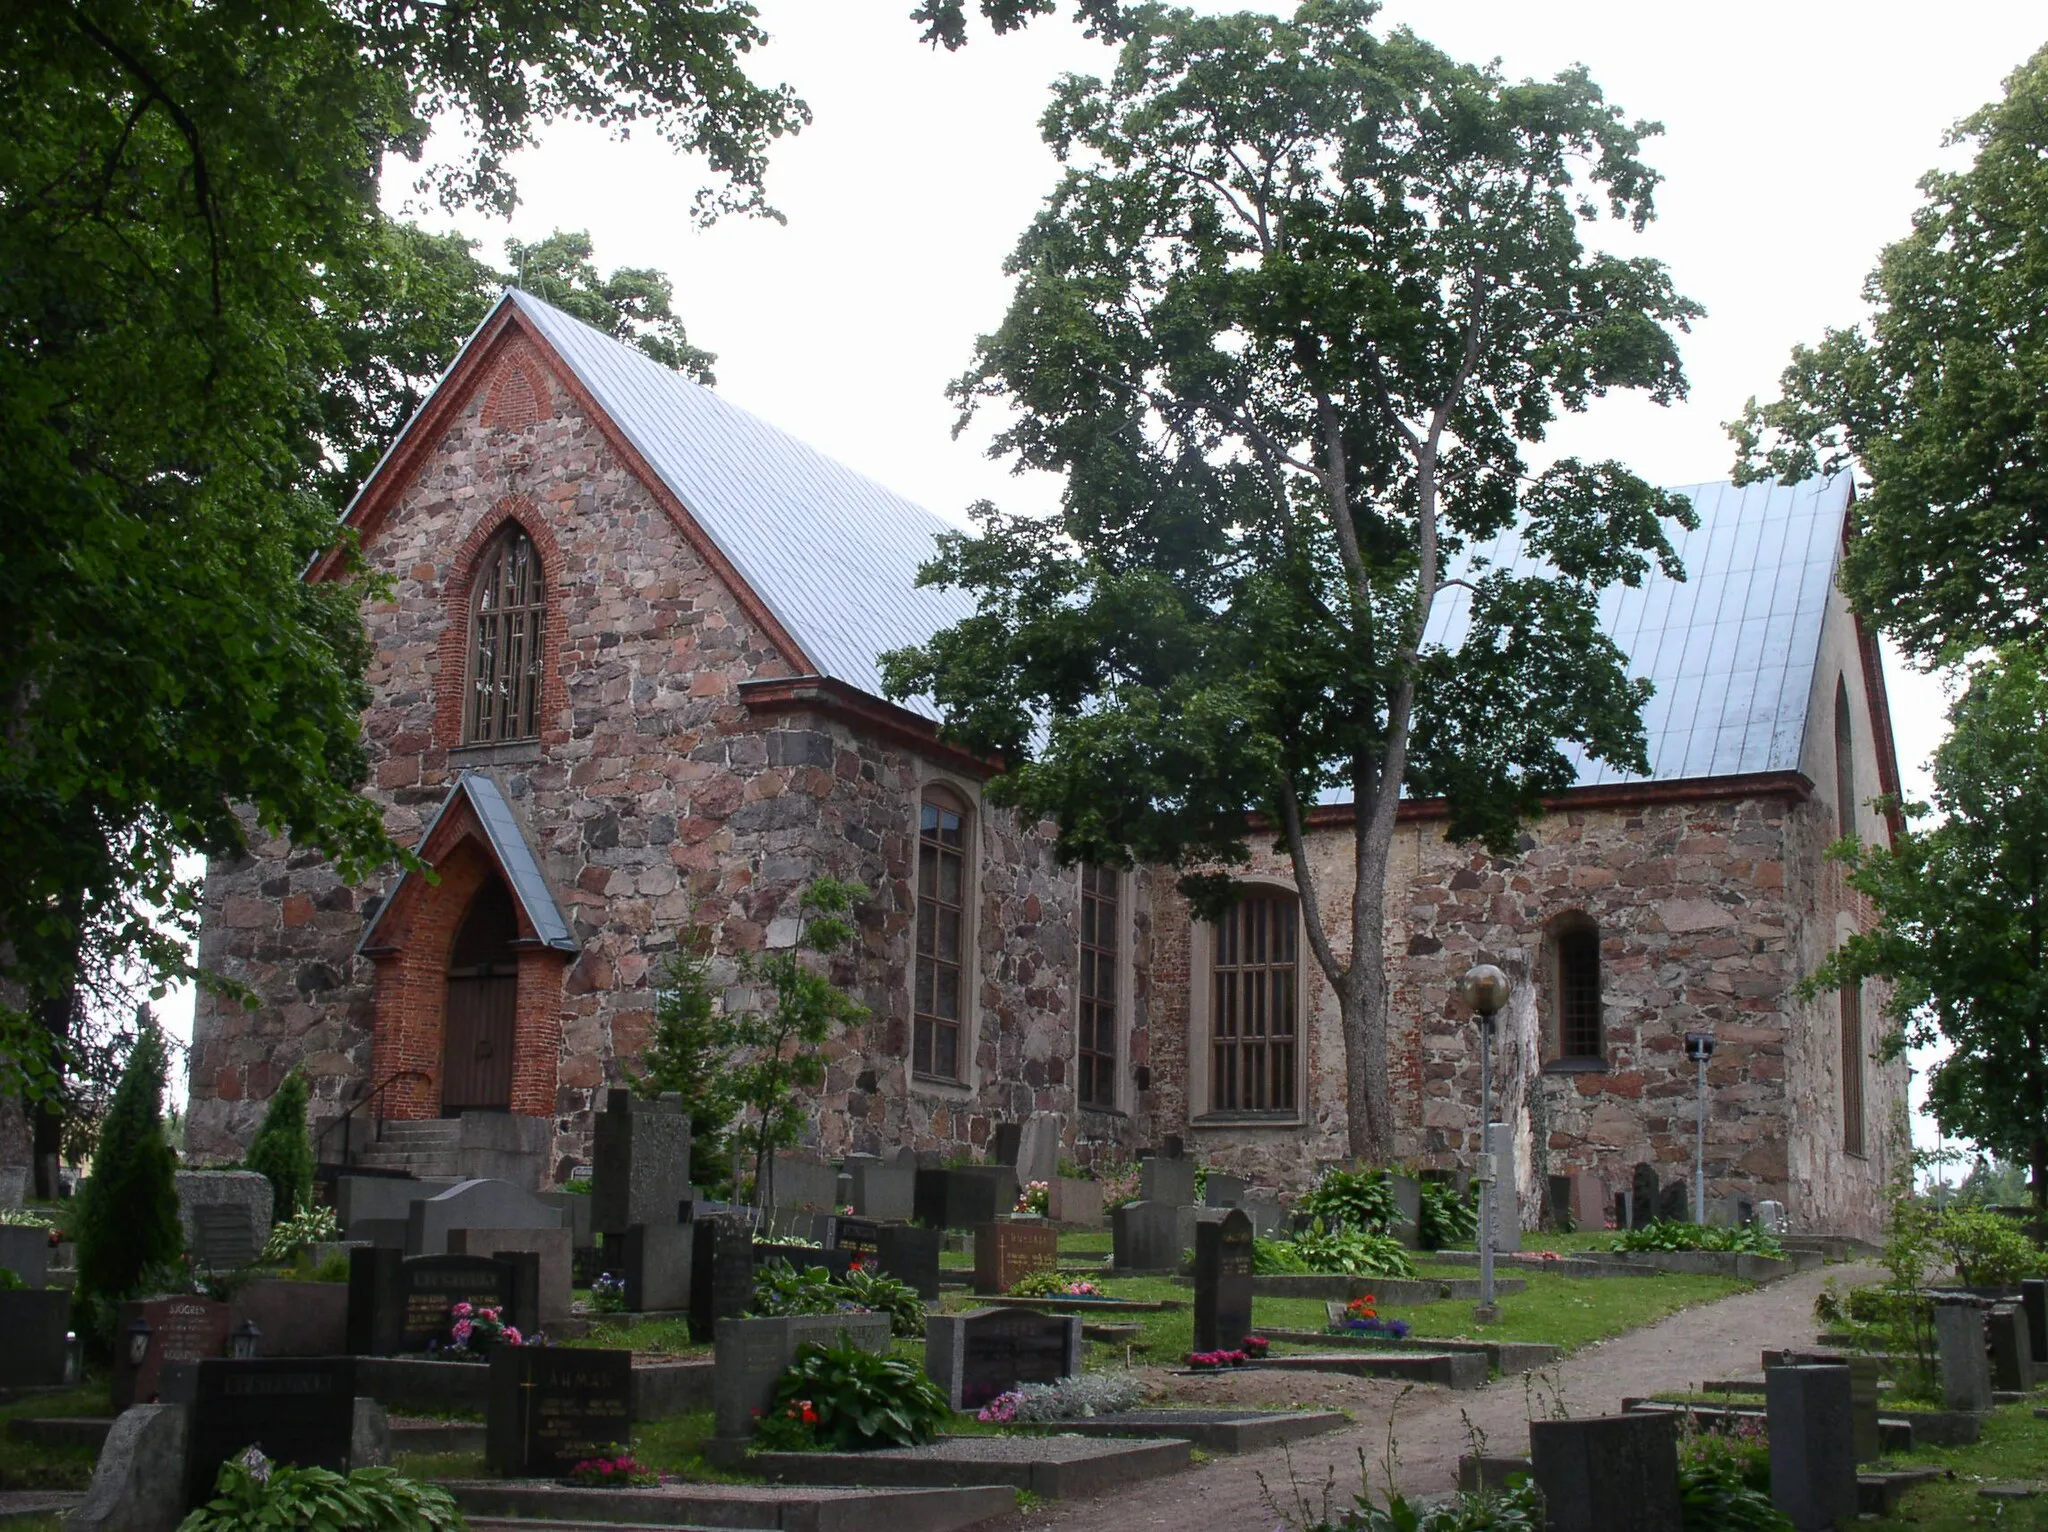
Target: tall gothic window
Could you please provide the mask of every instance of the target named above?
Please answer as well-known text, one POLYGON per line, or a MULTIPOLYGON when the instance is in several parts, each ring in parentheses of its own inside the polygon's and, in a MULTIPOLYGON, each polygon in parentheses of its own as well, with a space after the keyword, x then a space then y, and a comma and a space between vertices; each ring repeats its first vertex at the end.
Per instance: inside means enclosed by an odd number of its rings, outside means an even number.
POLYGON ((1285 891, 1261 888, 1249 891, 1216 925, 1212 972, 1210 1109, 1220 1112, 1293 1112, 1296 1108, 1298 1007, 1297 900, 1285 891))
POLYGON ((1855 833, 1856 795, 1854 772, 1854 745, 1851 709, 1845 678, 1838 677, 1834 714, 1835 773, 1838 837, 1847 837, 1855 833))
POLYGON ((1602 1059, 1604 1055, 1600 937, 1597 925, 1581 912, 1561 917, 1553 928, 1554 997, 1557 1027, 1557 1056, 1564 1059, 1602 1059))
POLYGON ((478 565, 472 610, 465 743, 483 744, 538 737, 543 660, 544 581, 540 562, 528 534, 515 526, 489 546, 478 565))
POLYGON ((1852 979, 1839 989, 1839 1012, 1842 1056, 1844 1128, 1843 1139, 1845 1152, 1860 1155, 1865 1152, 1864 1119, 1864 1050, 1860 984, 1852 979))
POLYGON ((961 1079, 961 1040, 965 1007, 968 882, 968 814, 964 805, 950 793, 936 788, 927 792, 921 805, 918 869, 913 1055, 913 1073, 950 1082, 961 1079))
POLYGON ((1118 1038, 1118 980, 1120 968, 1120 873, 1113 868, 1084 865, 1081 871, 1081 909, 1079 1049, 1078 1098, 1083 1105, 1114 1109, 1116 1103, 1118 1038))

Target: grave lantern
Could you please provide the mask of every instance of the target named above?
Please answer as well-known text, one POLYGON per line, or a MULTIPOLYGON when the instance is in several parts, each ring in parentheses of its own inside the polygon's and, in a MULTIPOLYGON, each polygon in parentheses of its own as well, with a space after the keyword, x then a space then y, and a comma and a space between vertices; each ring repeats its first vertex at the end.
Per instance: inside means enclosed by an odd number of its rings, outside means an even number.
POLYGON ((127 1353, 130 1367, 141 1368, 147 1359, 150 1341, 153 1332, 145 1317, 139 1314, 124 1330, 127 1340, 127 1353))
POLYGON ((255 1359, 259 1354, 261 1331, 252 1319, 245 1319, 232 1335, 230 1341, 230 1353, 233 1358, 241 1360, 255 1359))
POLYGON ((1704 1032, 1689 1032, 1684 1035, 1685 1053, 1697 1066, 1697 1117, 1693 1216, 1696 1222, 1706 1223, 1704 1170, 1706 1129, 1708 1114, 1708 1064, 1717 1043, 1713 1034, 1704 1032))
POLYGON ((1480 1022, 1481 1095, 1480 1108, 1481 1152, 1478 1159, 1476 1179, 1480 1181, 1479 1242, 1481 1293, 1474 1317, 1476 1323, 1489 1323, 1499 1319, 1495 1298, 1493 1251, 1493 1222, 1495 1162, 1490 1132, 1490 1054, 1497 1012, 1507 1004, 1511 982, 1502 970, 1493 964, 1478 964, 1467 970, 1460 983, 1461 994, 1480 1022))

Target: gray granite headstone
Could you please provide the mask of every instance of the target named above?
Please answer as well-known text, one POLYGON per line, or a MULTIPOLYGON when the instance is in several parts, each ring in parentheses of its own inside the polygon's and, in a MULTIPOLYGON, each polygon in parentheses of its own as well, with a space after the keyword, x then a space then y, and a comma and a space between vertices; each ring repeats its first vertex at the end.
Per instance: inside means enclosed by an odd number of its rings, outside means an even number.
POLYGON ((1785 1205, 1772 1199, 1756 1202, 1754 1209, 1754 1220, 1764 1232, 1777 1236, 1785 1234, 1789 1229, 1789 1221, 1785 1205))
POLYGON ((679 1095, 646 1100, 625 1089, 608 1091, 605 1111, 594 1119, 592 1221, 596 1232, 620 1235, 633 1224, 671 1224, 679 1221, 679 1206, 692 1198, 690 1122, 679 1095))
POLYGON ((1114 1270, 1134 1272, 1174 1271, 1179 1267, 1182 1247, 1179 1241, 1179 1209, 1172 1204, 1140 1200, 1112 1210, 1111 1219, 1114 1270))
POLYGON ((1937 1347, 1940 1363, 1945 1406, 1952 1410, 1983 1412, 1992 1407, 1984 1309, 1974 1301, 1936 1303, 1934 1311, 1937 1347))
POLYGON ((848 1313, 717 1320, 715 1343, 714 1404, 716 1436, 734 1442, 753 1436, 757 1414, 772 1405, 777 1385, 802 1344, 809 1342, 830 1346, 845 1342, 879 1355, 890 1350, 890 1319, 886 1314, 848 1313))
POLYGON ((335 1211, 348 1239, 360 1238, 355 1232, 358 1225, 368 1221, 383 1224, 396 1221, 402 1231, 412 1204, 440 1194, 461 1182, 465 1178, 453 1177, 413 1178, 409 1177, 344 1175, 335 1182, 335 1211))
POLYGON ((44 1227, 0 1225, 0 1267, 13 1272, 27 1288, 43 1288, 47 1283, 47 1273, 50 1255, 50 1231, 44 1227))
POLYGON ((406 1247, 409 1256, 448 1254, 448 1233, 454 1229, 564 1229, 563 1211, 541 1202, 534 1194, 503 1180, 466 1180, 431 1198, 409 1205, 406 1247))
POLYGON ((2032 1356, 2037 1372, 2048 1368, 2048 1279, 2024 1279, 2021 1283, 2023 1312, 2026 1318, 2032 1356))
POLYGON ((849 1200, 858 1216, 882 1222, 903 1222, 913 1218, 916 1171, 914 1161, 909 1163, 886 1161, 874 1156, 848 1156, 846 1163, 850 1183, 849 1200))
POLYGON ((178 1171, 175 1176, 181 1221, 187 1249, 197 1264, 217 1271, 252 1264, 260 1253, 271 1229, 273 1193, 268 1177, 252 1171, 178 1171))
POLYGON ((628 1312, 671 1312, 689 1309, 696 1225, 657 1224, 630 1226, 623 1235, 606 1237, 608 1248, 615 1239, 620 1248, 619 1275, 625 1284, 624 1301, 628 1312))
POLYGON ((1206 1206, 1212 1208, 1236 1208, 1241 1206, 1250 1183, 1244 1178, 1212 1170, 1207 1177, 1203 1190, 1203 1201, 1206 1206))
POLYGON ((778 1213, 789 1211, 836 1211, 837 1170, 831 1163, 814 1154, 801 1151, 778 1151, 773 1157, 773 1205, 778 1213))
POLYGON ((1250 1219, 1242 1210, 1230 1209, 1220 1221, 1201 1223, 1196 1229, 1194 1275, 1194 1347, 1195 1351, 1237 1350, 1252 1329, 1253 1281, 1253 1233, 1250 1219))
POLYGON ((1629 1414, 1620 1416, 1530 1421, 1531 1474, 1543 1496, 1552 1532, 1680 1532, 1682 1513, 1678 1479, 1677 1422, 1671 1415, 1629 1414))
POLYGON ((1851 1374, 1846 1366, 1781 1365, 1765 1372, 1772 1504, 1790 1519, 1798 1532, 1831 1532, 1843 1519, 1853 1520, 1858 1512, 1857 1461, 1854 1439, 1851 1374))
POLYGON ((185 1481, 188 1414, 186 1406, 169 1404, 141 1404, 128 1407, 112 1424, 94 1467, 91 1483, 83 1502, 70 1511, 63 1525, 72 1532, 173 1532, 186 1515, 185 1481))
POLYGON ((571 1316, 571 1231, 567 1228, 494 1228, 458 1227, 447 1231, 447 1253, 505 1258, 519 1253, 531 1253, 538 1257, 539 1286, 536 1297, 538 1318, 544 1327, 566 1320, 571 1316))
POLYGON ((0 1208, 18 1208, 24 1205, 28 1183, 29 1172, 26 1166, 0 1165, 0 1208))
POLYGON ((1421 1184, 1416 1178, 1394 1172, 1388 1177, 1396 1208, 1395 1221, 1390 1233, 1407 1248, 1419 1248, 1420 1234, 1421 1184))
POLYGON ((2027 1393, 2033 1389, 2035 1381, 2031 1342, 2024 1310, 2017 1304, 1998 1304, 1989 1311, 1986 1322, 1993 1387, 1996 1391, 2027 1393))
POLYGON ((1521 1250, 1521 1218, 1517 1137, 1508 1124, 1496 1122, 1490 1126, 1488 1137, 1495 1160, 1497 1178, 1490 1197, 1493 1214, 1493 1247, 1496 1251, 1513 1252, 1521 1250))
POLYGON ((1083 1319, 1010 1308, 986 1308, 957 1315, 935 1315, 927 1318, 926 1371, 956 1410, 976 1410, 1025 1382, 1048 1383, 1080 1373, 1083 1319))
POLYGON ((1062 1133, 1062 1119, 1055 1113, 1039 1112, 1031 1115, 1022 1126, 1016 1169, 1020 1183, 1044 1182, 1049 1184, 1057 1176, 1062 1133))
POLYGON ((1055 1176, 1048 1186, 1048 1214, 1054 1222, 1066 1227, 1097 1231, 1105 1227, 1100 1183, 1090 1179, 1061 1176, 1055 1176))
POLYGON ((1241 1207, 1252 1220, 1256 1238, 1280 1238, 1288 1220, 1287 1209, 1274 1197, 1254 1191, 1247 1194, 1241 1207))
POLYGON ((1187 1206, 1196 1203, 1194 1182, 1197 1167, 1193 1161, 1175 1158, 1150 1157, 1140 1161, 1140 1201, 1165 1203, 1172 1206, 1187 1206))

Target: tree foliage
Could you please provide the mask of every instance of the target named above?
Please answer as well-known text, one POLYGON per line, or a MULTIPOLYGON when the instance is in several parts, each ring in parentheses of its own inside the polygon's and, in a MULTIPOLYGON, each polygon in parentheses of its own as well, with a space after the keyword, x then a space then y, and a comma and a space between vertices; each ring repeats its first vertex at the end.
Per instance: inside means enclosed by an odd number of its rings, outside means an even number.
POLYGON ((2010 75, 2003 98, 1960 122, 1947 142, 1975 150, 1968 170, 1926 174, 1911 234, 1888 247, 1864 285, 1867 319, 1795 350, 1774 402, 1754 401, 1730 428, 1738 447, 1738 477, 1799 477, 1858 465, 1870 481, 1841 571, 1844 588, 1908 652, 1931 663, 2038 633, 2048 597, 2048 48, 2010 75))
MULTIPOLYGON (((953 51, 967 42, 967 0, 919 0, 911 18, 922 28, 922 41, 953 51)), ((1087 36, 1118 39, 1132 31, 1134 7, 1125 0, 1074 0, 1073 16, 1087 36)), ((1059 0, 979 0, 978 11, 997 36, 1018 30, 1036 18, 1057 13, 1059 0)))
POLYGON ((1851 936, 1809 983, 1809 992, 1875 977, 1893 985, 1885 1011, 1898 1027, 1883 1046, 1893 1056, 1907 1046, 1947 1045, 1949 1053, 1929 1074, 1928 1104, 1943 1132, 2030 1166, 2035 1206, 2048 1212, 2048 672, 2034 650, 2016 645, 1970 668, 1967 687, 1949 711, 1950 734, 1933 755, 1934 803, 1907 805, 1908 826, 1891 848, 1850 843, 1838 848, 1850 884, 1870 901, 1879 919, 1872 929, 1851 936))
POLYGON ((1137 12, 1112 79, 1063 79, 1042 126, 1066 173, 1009 261, 1016 295, 954 392, 965 414, 992 400, 1012 411, 995 452, 1065 477, 1062 513, 1045 521, 977 507, 975 534, 946 537, 923 580, 973 590, 978 614, 887 662, 891 693, 935 696, 952 739, 1006 761, 991 797, 1058 820, 1064 857, 1174 864, 1207 914, 1232 897, 1223 868, 1247 857, 1249 814, 1280 830, 1301 890, 1308 942, 1344 1009, 1353 1153, 1383 1164, 1392 1152, 1381 904, 1396 804, 1402 791, 1449 800, 1451 837, 1510 847, 1516 824, 1575 776, 1561 744, 1643 771, 1642 684, 1597 624, 1597 590, 1677 566, 1662 525, 1691 511, 1616 463, 1566 459, 1532 475, 1522 453, 1558 416, 1615 387, 1669 401, 1684 392, 1674 336, 1698 313, 1658 263, 1588 250, 1581 233, 1605 214, 1638 230, 1652 217, 1656 176, 1639 155, 1655 124, 1627 121, 1581 70, 1525 83, 1455 61, 1404 29, 1376 36, 1369 0, 1314 0, 1292 17, 1137 12), (1324 930, 1322 880, 1305 855, 1307 811, 1334 795, 1357 805, 1350 932, 1324 930), (1517 526, 1536 568, 1488 560, 1496 538, 1517 526))
POLYGON ((79 1295, 89 1303, 106 1304, 131 1296, 151 1271, 175 1261, 184 1246, 175 1183, 176 1156, 164 1138, 162 1108, 167 1066, 165 1042, 159 1029, 144 1016, 126 1070, 103 1124, 91 1174, 82 1188, 76 1230, 79 1295))
POLYGON ((634 1089, 648 1099, 677 1094, 690 1121, 692 1176, 712 1196, 728 1186, 731 1164, 729 1129, 740 1109, 727 1069, 734 1042, 728 1022, 719 1010, 703 939, 686 933, 683 946, 666 962, 657 996, 655 1030, 641 1058, 641 1072, 633 1081, 634 1089))
POLYGON ((315 1159, 308 1127, 308 1082, 296 1068, 287 1074, 273 1095, 244 1160, 245 1168, 262 1173, 272 1183, 274 1219, 282 1220, 312 1206, 315 1159))

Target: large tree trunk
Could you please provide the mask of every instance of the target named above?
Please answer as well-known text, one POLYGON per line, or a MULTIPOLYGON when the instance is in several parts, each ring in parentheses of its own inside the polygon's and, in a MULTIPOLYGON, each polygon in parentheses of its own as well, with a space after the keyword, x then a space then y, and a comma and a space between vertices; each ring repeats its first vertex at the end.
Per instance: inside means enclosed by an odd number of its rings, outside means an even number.
MULTIPOLYGON (((1389 986, 1385 947, 1384 901, 1395 805, 1383 802, 1356 825, 1352 917, 1352 953, 1345 983, 1339 988, 1346 1046, 1349 1141, 1353 1157, 1376 1167, 1390 1164, 1395 1154, 1389 1028, 1389 986)), ((1383 797, 1398 793, 1383 786, 1383 797)))

